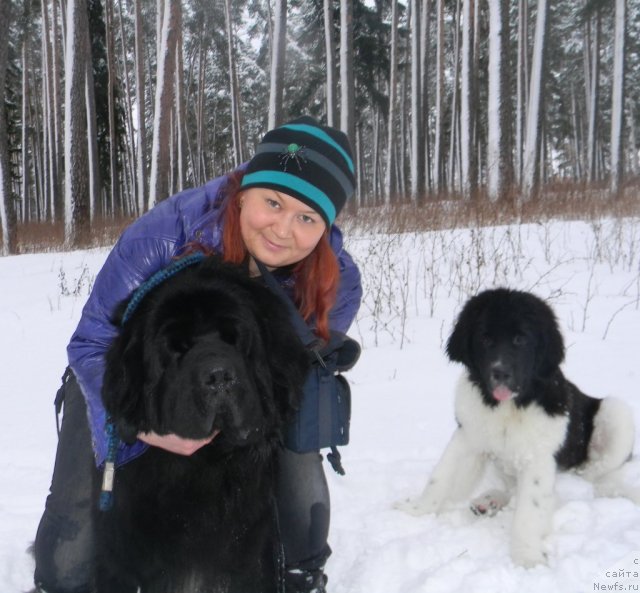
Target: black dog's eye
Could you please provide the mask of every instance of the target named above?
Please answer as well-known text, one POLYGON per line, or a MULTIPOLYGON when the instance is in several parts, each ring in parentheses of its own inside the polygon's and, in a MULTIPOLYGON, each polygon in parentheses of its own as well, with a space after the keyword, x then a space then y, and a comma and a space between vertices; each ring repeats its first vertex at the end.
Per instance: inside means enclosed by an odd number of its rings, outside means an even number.
POLYGON ((522 334, 518 334, 513 337, 513 344, 516 346, 524 346, 527 342, 527 337, 522 334))
POLYGON ((188 351, 192 346, 192 341, 185 336, 172 336, 169 340, 170 349, 174 352, 182 355, 188 351))
POLYGON ((232 325, 221 323, 219 327, 219 334, 221 339, 228 344, 233 345, 237 342, 237 332, 236 328, 232 325))
POLYGON ((483 335, 481 340, 484 347, 490 347, 494 345, 494 341, 492 337, 488 335, 483 335))

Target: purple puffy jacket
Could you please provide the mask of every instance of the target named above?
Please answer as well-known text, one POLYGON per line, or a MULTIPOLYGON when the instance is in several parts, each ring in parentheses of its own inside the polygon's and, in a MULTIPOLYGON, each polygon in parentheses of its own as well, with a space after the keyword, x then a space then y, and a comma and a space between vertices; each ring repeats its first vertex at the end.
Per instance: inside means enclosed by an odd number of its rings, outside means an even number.
MULTIPOLYGON (((219 251, 221 244, 220 207, 226 195, 227 175, 210 181, 202 187, 186 190, 163 201, 134 222, 125 230, 108 256, 96 279, 77 328, 67 348, 70 366, 76 377, 87 402, 88 414, 97 466, 105 461, 107 450, 107 438, 105 432, 105 412, 101 399, 101 394, 106 352, 119 329, 111 323, 112 314, 119 303, 130 296, 135 289, 154 273, 168 265, 186 243, 196 241, 219 251)), ((341 232, 334 225, 331 229, 330 240, 339 262, 341 276, 336 303, 330 314, 330 327, 345 333, 354 319, 359 308, 362 292, 359 270, 348 253, 343 249, 341 232)), ((141 454, 148 446, 140 441, 132 445, 120 444, 116 463, 122 464, 141 454)))

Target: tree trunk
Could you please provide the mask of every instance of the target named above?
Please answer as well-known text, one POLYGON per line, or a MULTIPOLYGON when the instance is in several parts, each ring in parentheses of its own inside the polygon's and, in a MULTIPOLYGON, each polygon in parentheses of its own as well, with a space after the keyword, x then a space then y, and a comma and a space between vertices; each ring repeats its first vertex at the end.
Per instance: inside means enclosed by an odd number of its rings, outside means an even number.
POLYGON ((286 42, 287 18, 287 0, 276 0, 275 4, 274 33, 272 43, 270 88, 268 122, 268 128, 273 129, 283 123, 283 105, 284 73, 286 42))
MULTIPOLYGON (((2 243, 0 247, 0 254, 5 255, 17 252, 16 219, 15 204, 11 190, 7 128, 7 112, 4 108, 5 103, 6 77, 8 62, 8 51, 9 37, 6 33, 0 36, 0 106, 4 107, 0 110, 0 227, 2 234, 2 243)), ((0 23, 6 24, 10 23, 10 6, 8 1, 0 2, 0 23)))
POLYGON ((87 141, 88 135, 86 102, 87 82, 87 65, 90 61, 88 29, 88 16, 86 0, 67 0, 66 37, 65 106, 65 191, 64 199, 65 209, 65 243, 68 248, 82 247, 89 236, 90 228, 89 197, 90 193, 90 181, 87 154, 87 141))
POLYGON ((59 42, 59 17, 58 0, 52 0, 52 22, 51 58, 52 86, 51 106, 52 112, 54 138, 53 136, 54 149, 53 153, 55 168, 55 191, 59 197, 59 210, 61 213, 64 207, 63 202, 61 182, 63 174, 63 150, 64 136, 62 130, 61 113, 62 109, 61 84, 63 77, 61 70, 61 59, 59 55, 61 49, 59 42))
POLYGON ((623 170, 622 145, 622 131, 624 107, 625 73, 625 39, 626 29, 625 25, 626 13, 626 0, 615 0, 615 24, 614 57, 611 128, 611 156, 610 191, 613 196, 619 196, 621 188, 623 170))
POLYGON ((395 141, 395 135, 397 104, 397 50, 398 4, 397 0, 392 0, 391 34, 390 49, 389 98, 388 125, 387 134, 387 162, 385 180, 385 200, 388 205, 391 201, 395 188, 396 177, 395 174, 395 152, 396 148, 395 141))
POLYGON ((444 159, 444 91, 444 63, 445 59, 444 52, 444 0, 437 0, 437 38, 436 77, 436 95, 435 114, 436 118, 435 131, 433 174, 434 186, 437 191, 442 191, 444 183, 444 169, 443 165, 444 159))
POLYGON ((126 45, 126 32, 123 19, 122 10, 122 0, 118 0, 118 27, 120 39, 120 60, 123 66, 122 78, 124 82, 124 88, 125 116, 127 137, 125 142, 126 146, 122 158, 126 188, 125 197, 123 201, 124 212, 129 215, 137 212, 136 203, 135 176, 135 153, 133 115, 130 84, 130 79, 126 45))
POLYGON ((628 167, 631 175, 638 175, 640 172, 640 160, 638 150, 636 127, 633 114, 634 114, 634 103, 632 99, 628 98, 629 104, 627 110, 627 115, 629 135, 628 144, 628 167))
POLYGON ((487 195, 492 202, 496 201, 501 195, 504 188, 501 172, 500 156, 502 152, 503 133, 502 128, 502 112, 506 98, 502 96, 502 79, 504 67, 502 49, 502 0, 489 0, 489 97, 487 125, 489 129, 487 141, 487 195))
POLYGON ((430 99, 430 82, 428 77, 429 67, 428 50, 430 45, 429 22, 430 0, 423 0, 423 4, 421 13, 420 28, 421 47, 420 48, 420 72, 422 108, 422 131, 424 143, 424 159, 423 166, 425 190, 428 191, 432 188, 431 174, 432 164, 430 142, 429 121, 430 99))
POLYGON ((111 2, 106 2, 105 6, 106 32, 105 30, 108 80, 108 88, 107 92, 108 104, 109 144, 110 184, 110 211, 111 215, 117 217, 122 215, 122 206, 120 194, 120 185, 118 173, 118 151, 115 112, 116 76, 115 69, 113 33, 113 7, 111 2))
POLYGON ((229 69, 230 94, 231 98, 231 110, 233 145, 233 166, 237 168, 243 160, 241 115, 238 82, 236 69, 235 54, 234 35, 231 6, 231 0, 225 0, 225 14, 227 37, 229 69))
MULTIPOLYGON (((30 205, 32 197, 31 188, 31 163, 33 159, 31 155, 31 140, 30 133, 31 121, 29 108, 31 97, 31 90, 29 82, 30 61, 29 42, 29 35, 25 34, 22 40, 21 55, 22 69, 21 100, 21 178, 21 203, 22 207, 20 215, 21 223, 31 218, 31 209, 30 205)), ((28 10, 25 6, 25 23, 29 15, 28 10)), ((4 72, 3 68, 0 72, 4 72)))
POLYGON ((346 134, 352 146, 354 145, 355 135, 354 59, 353 54, 353 0, 341 0, 340 4, 341 28, 340 59, 341 99, 340 109, 341 121, 340 127, 342 132, 346 134))
POLYGON ((172 193, 182 191, 185 187, 185 162, 184 149, 185 143, 184 139, 185 123, 184 84, 184 72, 183 67, 184 59, 183 54, 182 13, 180 9, 178 16, 176 46, 175 89, 175 123, 174 127, 175 135, 175 178, 172 190, 172 193))
POLYGON ((175 95, 174 81, 176 48, 178 34, 177 27, 179 22, 180 0, 164 0, 163 17, 161 31, 160 50, 157 61, 157 68, 152 151, 151 159, 150 192, 149 201, 150 207, 169 196, 169 166, 171 126, 171 113, 173 108, 175 95))
MULTIPOLYGON (((96 213, 96 208, 100 201, 101 181, 97 140, 98 136, 97 127, 96 105, 94 89, 93 66, 91 59, 85 59, 85 107, 87 115, 87 128, 88 132, 87 139, 89 186, 88 206, 90 226, 95 217, 96 213)), ((87 45, 86 52, 87 56, 91 56, 91 49, 88 35, 86 41, 87 45)))
POLYGON ((337 126, 337 101, 335 51, 334 22, 333 17, 333 0, 324 0, 324 6, 325 48, 326 70, 326 102, 327 124, 332 127, 337 126))
POLYGON ((454 45, 453 74, 453 84, 451 104, 450 126, 449 149, 448 182, 448 186, 451 192, 455 189, 456 179, 456 172, 459 166, 458 152, 456 148, 458 144, 459 132, 459 96, 460 46, 460 0, 456 0, 456 10, 454 22, 454 30, 453 41, 454 45))
POLYGON ((590 60, 590 66, 588 70, 590 84, 587 89, 588 93, 588 117, 589 115, 587 146, 587 171, 588 181, 592 182, 596 180, 597 172, 597 132, 599 92, 600 60, 599 56, 600 50, 600 12, 598 11, 595 17, 595 30, 591 38, 590 56, 588 51, 587 54, 590 60))
POLYGON ((136 101, 137 106, 136 113, 136 179, 138 215, 145 211, 147 204, 146 146, 146 132, 145 115, 146 111, 145 92, 144 59, 144 38, 141 9, 141 2, 134 2, 135 44, 136 101))
POLYGON ((472 72, 473 30, 475 0, 463 0, 463 16, 461 72, 461 107, 460 143, 461 165, 461 188, 463 197, 468 199, 475 189, 475 181, 472 177, 471 161, 473 148, 473 139, 474 115, 472 107, 472 95, 475 76, 472 72))
POLYGON ((424 191, 424 141, 421 72, 420 0, 411 0, 411 125, 411 153, 410 157, 411 179, 410 191, 412 200, 418 201, 424 191))
POLYGON ((528 70, 528 4, 527 0, 518 0, 518 24, 517 47, 516 86, 516 128, 515 157, 516 169, 515 174, 518 184, 522 184, 524 134, 523 129, 526 111, 526 102, 528 94, 527 85, 529 75, 528 70))
POLYGON ((527 110, 525 142, 523 157, 523 173, 522 177, 523 199, 530 199, 535 192, 539 178, 540 134, 542 122, 542 114, 541 105, 543 93, 546 37, 547 21, 547 0, 538 0, 534 44, 527 110))

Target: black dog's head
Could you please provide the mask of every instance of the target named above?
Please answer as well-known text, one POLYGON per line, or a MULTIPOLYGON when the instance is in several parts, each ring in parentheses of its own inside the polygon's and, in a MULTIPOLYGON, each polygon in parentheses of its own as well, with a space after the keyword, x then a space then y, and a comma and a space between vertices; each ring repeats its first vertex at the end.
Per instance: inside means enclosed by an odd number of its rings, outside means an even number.
POLYGON ((502 401, 514 398, 517 405, 526 405, 534 396, 534 386, 541 381, 548 380, 557 370, 564 357, 564 345, 554 313, 546 303, 530 293, 501 288, 485 291, 470 299, 462 309, 447 344, 447 354, 452 361, 461 362, 467 367, 471 381, 479 387, 486 402, 493 406, 502 401))
POLYGON ((176 273, 145 295, 128 319, 108 352, 102 397, 107 411, 114 421, 120 438, 131 443, 139 432, 173 433, 185 438, 206 438, 218 429, 226 442, 239 445, 275 436, 296 407, 308 365, 306 351, 291 326, 286 309, 277 297, 257 281, 248 278, 240 269, 208 256, 202 261, 176 273))

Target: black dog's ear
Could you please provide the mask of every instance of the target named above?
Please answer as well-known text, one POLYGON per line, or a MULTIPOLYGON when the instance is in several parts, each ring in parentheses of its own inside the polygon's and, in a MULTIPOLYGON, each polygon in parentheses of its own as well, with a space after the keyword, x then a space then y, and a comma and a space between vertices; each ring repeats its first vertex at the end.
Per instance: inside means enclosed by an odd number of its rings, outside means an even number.
POLYGON ((266 351, 264 358, 254 359, 268 361, 268 369, 266 373, 270 378, 275 403, 278 409, 278 415, 282 418, 289 418, 293 411, 298 408, 304 382, 311 366, 308 352, 292 326, 286 310, 277 300, 277 305, 271 308, 270 315, 260 316, 262 340, 266 351))
POLYGON ((477 295, 468 300, 461 311, 454 326, 453 330, 447 342, 446 349, 447 355, 451 361, 458 362, 470 366, 472 361, 472 341, 474 334, 475 325, 480 316, 480 312, 485 306, 485 296, 486 292, 477 295))
POLYGON ((114 340, 106 355, 106 364, 102 392, 102 398, 107 412, 115 423, 118 435, 124 442, 133 443, 138 433, 146 427, 142 425, 144 421, 143 379, 143 350, 144 344, 140 331, 136 331, 136 327, 128 326, 114 340))

